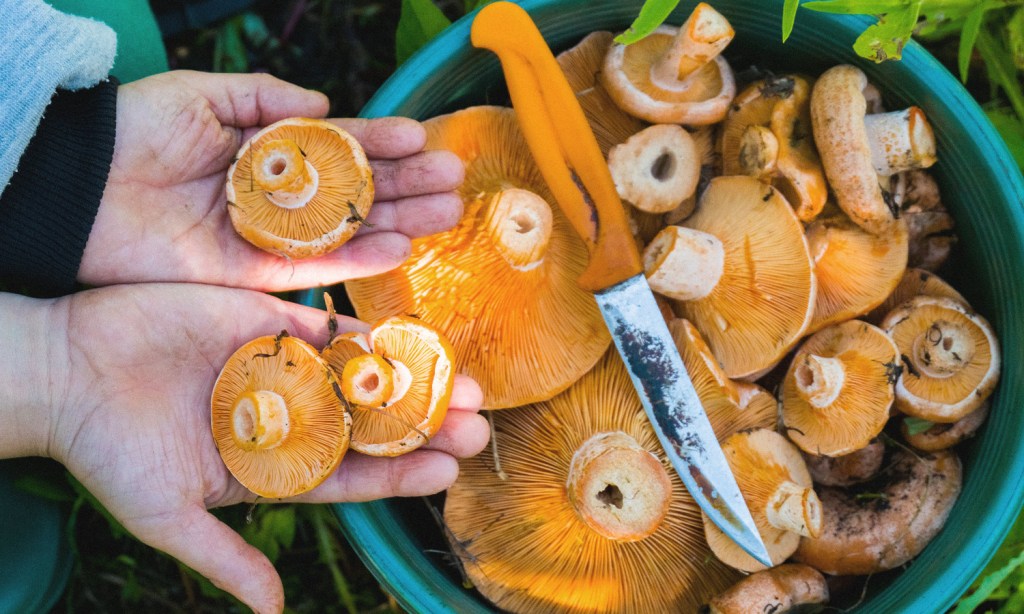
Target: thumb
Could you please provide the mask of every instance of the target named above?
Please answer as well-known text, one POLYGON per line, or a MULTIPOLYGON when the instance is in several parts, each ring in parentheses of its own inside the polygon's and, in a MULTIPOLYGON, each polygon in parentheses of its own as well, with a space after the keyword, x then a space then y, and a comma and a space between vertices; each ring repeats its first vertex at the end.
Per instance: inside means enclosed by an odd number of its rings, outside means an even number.
POLYGON ((284 594, 281 580, 271 562, 257 549, 246 542, 241 536, 202 507, 197 505, 188 507, 175 514, 162 518, 158 525, 150 525, 144 533, 161 536, 157 539, 149 539, 140 531, 139 537, 154 547, 160 549, 207 578, 217 587, 233 595, 258 614, 274 614, 284 611, 284 594))
POLYGON ((209 102, 211 108, 222 125, 238 128, 263 127, 279 120, 297 116, 321 118, 329 111, 329 102, 324 94, 289 83, 267 74, 217 74, 191 71, 178 71, 177 76, 183 79, 209 102))

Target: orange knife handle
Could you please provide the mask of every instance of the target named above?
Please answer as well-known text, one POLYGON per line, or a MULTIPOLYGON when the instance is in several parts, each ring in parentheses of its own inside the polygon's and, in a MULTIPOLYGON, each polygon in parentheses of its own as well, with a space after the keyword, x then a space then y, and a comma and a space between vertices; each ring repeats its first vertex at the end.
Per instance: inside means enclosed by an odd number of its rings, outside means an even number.
POLYGON ((623 207, 605 161, 586 117, 554 56, 534 23, 524 9, 510 2, 495 2, 484 7, 475 18, 470 32, 473 46, 492 50, 501 62, 512 101, 521 129, 543 177, 551 190, 560 208, 589 249, 590 261, 579 279, 579 286, 592 292, 604 289, 643 272, 642 263, 623 207))

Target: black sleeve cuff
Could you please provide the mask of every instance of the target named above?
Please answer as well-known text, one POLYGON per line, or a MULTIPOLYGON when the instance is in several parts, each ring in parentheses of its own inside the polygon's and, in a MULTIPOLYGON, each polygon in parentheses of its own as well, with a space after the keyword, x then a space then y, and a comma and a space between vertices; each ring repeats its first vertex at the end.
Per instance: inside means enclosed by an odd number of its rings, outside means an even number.
POLYGON ((91 88, 75 91, 60 90, 53 98, 12 179, 0 198, 0 289, 42 297, 60 296, 75 291, 78 268, 106 185, 114 150, 117 94, 118 81, 112 78, 91 88))

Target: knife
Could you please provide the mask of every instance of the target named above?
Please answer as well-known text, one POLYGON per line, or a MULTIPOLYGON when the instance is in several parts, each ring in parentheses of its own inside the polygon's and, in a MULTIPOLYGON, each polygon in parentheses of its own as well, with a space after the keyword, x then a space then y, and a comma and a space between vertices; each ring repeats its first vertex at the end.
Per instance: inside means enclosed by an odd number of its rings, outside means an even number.
POLYGON ((527 12, 512 2, 494 2, 481 9, 471 25, 471 44, 494 52, 500 60, 520 127, 542 174, 564 214, 587 245, 590 261, 578 281, 582 289, 592 292, 665 453, 695 501, 714 524, 756 560, 771 568, 772 563, 643 273, 642 263, 612 178, 587 119, 554 56, 527 12))

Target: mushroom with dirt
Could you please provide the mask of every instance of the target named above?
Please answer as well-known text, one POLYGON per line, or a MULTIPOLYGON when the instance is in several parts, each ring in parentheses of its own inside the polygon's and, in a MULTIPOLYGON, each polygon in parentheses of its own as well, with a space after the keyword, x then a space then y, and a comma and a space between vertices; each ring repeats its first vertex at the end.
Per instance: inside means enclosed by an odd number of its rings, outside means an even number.
POLYGON ((825 205, 828 191, 823 169, 812 137, 809 101, 812 81, 800 75, 772 75, 754 82, 738 94, 721 126, 718 143, 722 166, 722 174, 754 176, 778 188, 794 208, 801 221, 807 222, 815 218, 825 205))
POLYGON ((652 123, 706 125, 720 121, 726 114, 730 103, 735 95, 735 80, 730 66, 720 54, 734 37, 734 31, 727 19, 706 3, 698 4, 682 27, 663 25, 641 40, 628 45, 615 43, 609 48, 600 77, 601 83, 618 106, 634 116, 652 123))
POLYGON ((454 352, 448 340, 433 327, 420 320, 406 316, 393 316, 375 325, 369 333, 350 332, 334 337, 320 354, 336 374, 343 397, 347 400, 353 421, 350 446, 356 451, 373 456, 397 456, 421 447, 439 430, 445 418, 454 383, 454 352))
POLYGON ((787 563, 751 574, 708 602, 706 614, 782 614, 807 610, 829 603, 829 589, 825 578, 819 571, 807 565, 787 563))
POLYGON ((885 444, 877 438, 864 447, 844 455, 837 456, 815 455, 804 452, 805 461, 815 484, 843 487, 850 486, 867 481, 875 476, 881 469, 885 454, 885 444))
POLYGON ((906 188, 900 207, 900 217, 906 221, 909 233, 908 266, 936 272, 948 258, 957 240, 954 230, 954 220, 943 205, 937 183, 927 170, 915 169, 906 173, 906 188))
POLYGON ((679 226, 668 226, 643 250, 644 271, 653 290, 671 298, 676 314, 694 323, 731 379, 753 378, 772 368, 798 341, 811 320, 816 294, 816 281, 801 222, 778 190, 746 175, 713 178, 701 197, 696 211, 679 226))
POLYGON ((962 303, 953 299, 931 296, 916 296, 897 307, 886 316, 881 326, 893 340, 903 357, 904 371, 896 385, 896 407, 905 414, 934 422, 948 423, 957 421, 976 409, 989 397, 998 382, 1001 370, 1000 350, 994 330, 984 318, 962 303))
POLYGON ((586 247, 557 206, 525 142, 512 109, 484 105, 425 120, 429 149, 444 148, 458 154, 466 164, 466 178, 459 191, 464 203, 464 215, 453 230, 413 240, 410 259, 394 270, 377 276, 346 282, 346 290, 359 318, 376 322, 394 314, 414 315, 438 329, 451 342, 455 352, 455 371, 475 378, 484 392, 483 406, 488 409, 509 408, 549 398, 568 387, 593 366, 610 345, 610 335, 591 294, 581 289, 577 281, 589 261, 586 247))
POLYGON ((915 105, 900 111, 868 114, 864 90, 868 87, 867 78, 861 70, 851 65, 838 65, 824 72, 815 82, 811 96, 811 115, 814 139, 829 183, 838 204, 856 223, 873 234, 884 234, 896 219, 897 206, 889 190, 889 178, 902 172, 931 166, 936 161, 934 133, 922 110, 915 105))
POLYGON ((820 536, 803 538, 792 560, 814 567, 827 575, 868 575, 899 567, 918 555, 940 531, 960 493, 962 484, 961 462, 953 452, 943 451, 928 455, 919 455, 903 448, 893 448, 885 464, 885 468, 875 480, 851 489, 821 487, 817 490, 823 508, 823 524, 820 536))
POLYGON ((894 398, 894 384, 899 372, 900 358, 896 344, 879 328, 860 320, 851 320, 822 329, 806 339, 795 354, 785 377, 781 391, 782 419, 787 436, 804 451, 814 455, 843 456, 864 447, 882 431, 888 421, 894 398))
MULTIPOLYGON (((813 488, 812 480, 800 451, 784 437, 771 429, 763 428, 735 433, 723 442, 722 450, 734 475, 774 566, 783 563, 796 549, 802 536, 816 537, 821 529, 821 505, 813 488)), ((704 531, 710 547, 719 560, 734 568, 748 572, 760 571, 767 568, 743 550, 704 514, 704 531)))
POLYGON ((317 350, 305 342, 283 332, 277 336, 263 336, 244 344, 228 359, 216 381, 211 398, 211 426, 214 441, 227 468, 244 487, 263 498, 281 498, 293 496, 315 488, 338 466, 350 445, 351 419, 335 389, 336 382, 330 369, 317 350))
POLYGON ((322 255, 342 245, 359 229, 369 212, 375 196, 372 169, 360 144, 353 136, 327 120, 304 118, 290 118, 274 123, 259 131, 242 146, 228 172, 226 188, 229 215, 235 229, 247 241, 265 251, 296 259, 322 255))

